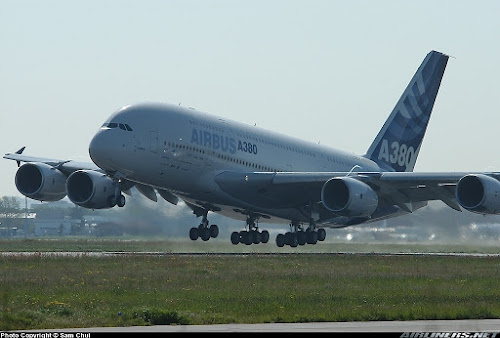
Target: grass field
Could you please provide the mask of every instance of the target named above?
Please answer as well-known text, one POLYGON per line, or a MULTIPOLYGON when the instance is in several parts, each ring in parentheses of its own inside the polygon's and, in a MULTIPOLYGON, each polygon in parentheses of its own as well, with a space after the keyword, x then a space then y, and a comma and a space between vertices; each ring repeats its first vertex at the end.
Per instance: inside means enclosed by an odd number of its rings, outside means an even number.
MULTIPOLYGON (((127 255, 98 257, 87 255, 77 256, 0 256, 0 330, 47 328, 143 325, 180 323, 188 324, 285 322, 440 319, 500 318, 500 259, 496 257, 418 256, 393 256, 338 254, 314 254, 263 255, 256 253, 251 255, 151 255, 131 256, 127 255)), ((105 245, 105 251, 120 251, 105 245)), ((58 251, 88 251, 83 249, 71 250, 66 249, 58 251)))

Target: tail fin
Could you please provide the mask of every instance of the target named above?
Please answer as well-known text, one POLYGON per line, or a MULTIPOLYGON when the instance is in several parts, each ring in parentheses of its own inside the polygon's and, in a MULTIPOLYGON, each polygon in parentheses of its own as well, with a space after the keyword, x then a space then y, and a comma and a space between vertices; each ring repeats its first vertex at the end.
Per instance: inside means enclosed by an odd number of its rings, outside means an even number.
POLYGON ((428 123, 446 65, 448 60, 448 56, 436 51, 431 51, 426 57, 409 83, 387 120, 364 156, 376 162, 382 170, 404 172, 408 172, 413 170, 428 123))

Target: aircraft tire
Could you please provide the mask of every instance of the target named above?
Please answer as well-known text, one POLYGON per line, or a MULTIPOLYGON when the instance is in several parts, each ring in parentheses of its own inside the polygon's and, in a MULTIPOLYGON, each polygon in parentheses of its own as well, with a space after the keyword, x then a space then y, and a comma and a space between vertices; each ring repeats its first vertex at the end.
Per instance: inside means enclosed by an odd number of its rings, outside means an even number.
POLYGON ((318 237, 318 241, 324 241, 326 237, 326 230, 322 228, 317 231, 318 237))
POLYGON ((199 235, 199 233, 198 228, 194 227, 190 229, 189 235, 191 240, 193 240, 193 241, 198 239, 199 235))
POLYGON ((278 247, 283 247, 285 244, 285 235, 284 235, 280 233, 276 237, 276 243, 278 247))
POLYGON ((126 200, 126 199, 124 195, 120 195, 118 198, 117 203, 118 207, 120 207, 120 208, 125 206, 126 200))
POLYGON ((317 243, 318 239, 318 233, 315 231, 311 231, 307 233, 307 243, 310 244, 315 245, 317 243))
POLYGON ((219 229, 217 225, 211 225, 209 229, 210 235, 211 238, 215 238, 217 237, 219 233, 219 229))
POLYGON ((247 245, 251 245, 253 242, 253 236, 252 232, 245 231, 245 236, 241 238, 244 238, 244 244, 247 245))
POLYGON ((262 231, 261 236, 261 242, 265 244, 266 243, 268 243, 269 239, 270 236, 268 231, 267 230, 263 230, 265 231, 262 231))
POLYGON ((253 244, 257 244, 261 243, 261 233, 257 231, 251 231, 252 242, 253 244))
POLYGON ((239 244, 240 242, 240 234, 237 232, 232 232, 231 237, 231 243, 235 245, 239 244))
POLYGON ((246 231, 241 231, 240 234, 240 242, 244 244, 249 245, 251 244, 251 241, 249 240, 250 234, 246 231))
POLYGON ((210 233, 209 229, 205 228, 201 231, 201 232, 200 236, 203 241, 208 241, 210 238, 210 233))
POLYGON ((305 232, 301 231, 300 231, 296 233, 298 244, 299 245, 305 245, 307 241, 307 234, 305 232))

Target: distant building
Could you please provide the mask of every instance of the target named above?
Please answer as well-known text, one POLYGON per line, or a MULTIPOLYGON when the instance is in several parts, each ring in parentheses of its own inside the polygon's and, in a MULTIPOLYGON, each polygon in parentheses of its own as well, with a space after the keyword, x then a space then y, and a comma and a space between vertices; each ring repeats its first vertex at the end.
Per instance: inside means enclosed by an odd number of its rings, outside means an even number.
POLYGON ((66 236, 70 234, 72 226, 73 220, 67 219, 34 219, 32 223, 33 225, 33 236, 66 236))

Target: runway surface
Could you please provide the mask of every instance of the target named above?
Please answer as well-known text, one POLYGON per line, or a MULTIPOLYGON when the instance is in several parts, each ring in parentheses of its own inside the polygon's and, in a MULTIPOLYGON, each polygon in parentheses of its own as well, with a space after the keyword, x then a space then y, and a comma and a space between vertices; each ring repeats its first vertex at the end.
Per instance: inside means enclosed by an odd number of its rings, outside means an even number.
POLYGON ((124 332, 128 333, 159 332, 500 332, 500 319, 484 319, 482 320, 434 320, 412 321, 383 321, 361 322, 330 322, 308 323, 274 323, 252 324, 227 324, 205 325, 174 325, 152 326, 118 327, 109 327, 66 329, 36 331, 40 332, 124 332))
POLYGON ((425 252, 400 253, 380 252, 344 252, 324 253, 326 252, 312 253, 289 252, 285 253, 273 252, 237 253, 226 252, 222 253, 212 252, 208 253, 158 252, 103 252, 87 251, 47 252, 38 251, 34 252, 23 251, 25 252, 0 252, 0 257, 14 257, 27 256, 46 257, 55 256, 78 257, 82 256, 93 257, 126 256, 175 256, 177 255, 188 256, 271 256, 302 255, 349 255, 372 256, 450 256, 473 257, 500 257, 500 254, 472 253, 461 253, 445 252, 441 253, 425 252))

